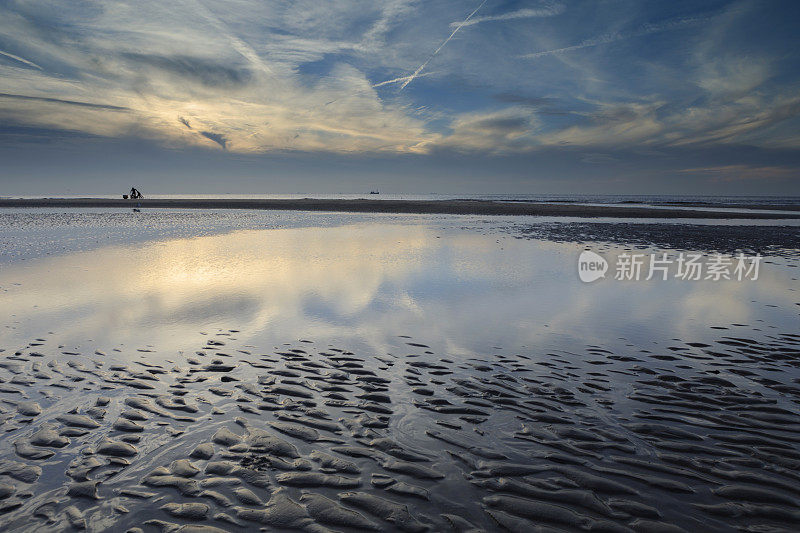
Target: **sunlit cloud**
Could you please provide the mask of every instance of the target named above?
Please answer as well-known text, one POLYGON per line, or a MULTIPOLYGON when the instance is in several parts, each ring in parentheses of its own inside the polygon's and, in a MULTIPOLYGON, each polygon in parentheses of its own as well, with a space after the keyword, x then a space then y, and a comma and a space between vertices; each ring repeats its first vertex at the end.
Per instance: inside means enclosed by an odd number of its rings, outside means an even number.
POLYGON ((402 105, 381 101, 363 72, 343 62, 332 64, 328 75, 309 83, 296 74, 297 57, 287 57, 286 46, 294 50, 305 62, 304 50, 314 50, 317 57, 329 50, 343 48, 344 44, 321 46, 318 40, 276 39, 267 44, 272 50, 257 52, 246 38, 232 33, 231 26, 198 3, 192 3, 192 14, 185 20, 170 12, 163 18, 152 3, 138 11, 124 5, 100 6, 95 16, 76 26, 78 46, 64 46, 38 31, 30 31, 23 37, 18 30, 8 27, 13 21, 0 26, 43 55, 57 51, 58 69, 74 72, 74 78, 60 76, 48 69, 27 69, 14 65, 0 65, 3 92, 14 96, 0 99, 0 116, 8 120, 46 128, 77 130, 102 136, 140 135, 171 144, 192 144, 244 152, 284 150, 331 151, 412 151, 419 142, 433 137, 421 121, 408 114, 402 105))
POLYGON ((112 138, 143 138, 168 148, 196 147, 245 154, 295 152, 416 154, 447 150, 498 153, 525 153, 560 147, 635 149, 644 146, 693 147, 740 145, 797 149, 800 145, 794 125, 800 115, 796 69, 791 68, 786 41, 751 40, 747 26, 761 4, 741 1, 719 10, 674 14, 667 7, 633 10, 621 17, 604 12, 590 16, 583 7, 547 1, 533 5, 453 2, 432 3, 404 0, 365 4, 353 0, 325 3, 306 1, 287 3, 238 0, 232 4, 184 0, 175 3, 87 1, 56 11, 47 0, 11 1, 0 7, 0 121, 11 126, 112 138), (641 46, 604 46, 636 39, 641 46), (640 77, 625 71, 642 68, 640 77))
POLYGON ((496 112, 463 114, 456 118, 451 125, 452 131, 438 142, 438 146, 451 148, 459 150, 469 150, 495 152, 515 152, 528 150, 533 147, 533 134, 538 124, 535 114, 529 109, 518 107, 512 107, 496 112))

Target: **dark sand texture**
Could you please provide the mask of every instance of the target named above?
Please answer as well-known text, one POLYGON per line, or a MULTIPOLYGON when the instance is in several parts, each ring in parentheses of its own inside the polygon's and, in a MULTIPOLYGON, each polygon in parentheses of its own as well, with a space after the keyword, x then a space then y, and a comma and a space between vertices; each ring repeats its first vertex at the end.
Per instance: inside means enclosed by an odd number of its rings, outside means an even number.
POLYGON ((428 346, 403 335, 407 352, 392 356, 362 353, 303 340, 265 351, 236 342, 236 330, 218 332, 194 352, 158 362, 157 349, 141 348, 125 362, 117 351, 78 353, 57 348, 58 339, 46 335, 0 360, 0 421, 6 436, 0 455, 0 530, 124 530, 214 532, 263 528, 314 532, 397 531, 610 531, 614 532, 795 531, 800 520, 798 385, 788 378, 800 352, 800 336, 790 333, 759 334, 758 328, 729 331, 723 326, 714 344, 681 341, 658 353, 633 348, 620 354, 598 346, 577 347, 575 352, 499 355, 457 360, 435 354, 428 346))
POLYGON ((660 208, 580 205, 572 204, 501 202, 478 200, 435 200, 427 201, 411 200, 277 199, 147 199, 137 200, 86 198, 65 199, 61 198, 43 198, 39 199, 0 199, 0 207, 98 208, 134 208, 249 209, 287 210, 342 212, 397 213, 432 214, 562 216, 581 217, 655 218, 664 219, 687 218, 720 219, 800 219, 800 212, 787 214, 774 213, 755 210, 745 212, 660 208))

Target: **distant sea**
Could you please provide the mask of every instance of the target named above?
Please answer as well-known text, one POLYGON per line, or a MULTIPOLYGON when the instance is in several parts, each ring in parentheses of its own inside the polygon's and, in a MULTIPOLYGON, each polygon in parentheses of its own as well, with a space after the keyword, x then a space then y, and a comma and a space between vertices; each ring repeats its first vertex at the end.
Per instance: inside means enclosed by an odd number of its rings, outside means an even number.
MULTIPOLYGON (((686 204, 731 205, 745 208, 752 205, 800 205, 800 196, 716 196, 694 195, 604 195, 582 194, 405 194, 382 193, 378 194, 361 193, 357 194, 330 193, 270 194, 149 194, 144 190, 145 198, 162 199, 182 198, 193 199, 302 199, 306 198, 325 199, 358 199, 405 200, 424 201, 460 199, 521 202, 535 203, 542 202, 612 205, 643 205, 666 204, 677 205, 686 204)), ((2 196, 2 198, 40 198, 44 196, 50 198, 120 198, 121 194, 111 195, 83 194, 69 194, 67 195, 18 195, 2 196)))

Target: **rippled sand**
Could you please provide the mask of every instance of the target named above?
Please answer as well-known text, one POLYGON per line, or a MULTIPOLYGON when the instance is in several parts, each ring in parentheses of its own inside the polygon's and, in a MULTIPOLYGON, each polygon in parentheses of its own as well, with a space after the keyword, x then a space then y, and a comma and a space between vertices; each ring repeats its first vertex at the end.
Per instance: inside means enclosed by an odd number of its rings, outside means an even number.
POLYGON ((531 531, 535 523, 570 530, 639 531, 722 530, 762 523, 789 530, 798 522, 800 417, 796 408, 800 385, 775 379, 800 356, 800 334, 776 333, 762 340, 748 339, 743 331, 722 331, 714 345, 677 341, 661 353, 637 350, 619 354, 599 347, 535 358, 521 353, 455 361, 431 351, 421 340, 409 338, 403 355, 357 353, 304 340, 271 351, 239 343, 235 331, 215 333, 194 354, 157 364, 147 362, 152 348, 141 348, 138 360, 122 365, 116 352, 85 354, 57 350, 56 340, 45 336, 2 360, 3 427, 14 450, 0 462, 2 527, 12 529, 39 526, 49 529, 155 526, 168 531, 184 523, 224 529, 261 526, 307 530, 490 530, 531 531))

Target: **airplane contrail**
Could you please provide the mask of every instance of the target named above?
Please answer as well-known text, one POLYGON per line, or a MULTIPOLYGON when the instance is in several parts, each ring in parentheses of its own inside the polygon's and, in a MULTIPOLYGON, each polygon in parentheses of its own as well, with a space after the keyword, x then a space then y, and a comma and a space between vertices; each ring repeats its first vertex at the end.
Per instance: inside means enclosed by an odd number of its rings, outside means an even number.
POLYGON ((400 87, 398 91, 401 91, 417 77, 419 76, 422 71, 426 66, 454 36, 461 28, 467 24, 470 20, 483 6, 487 0, 483 0, 477 8, 467 16, 465 20, 461 22, 431 55, 428 59, 417 68, 400 87))
POLYGON ((636 30, 628 32, 618 32, 602 35, 598 37, 586 40, 578 44, 561 48, 542 51, 518 56, 525 59, 534 59, 597 46, 637 37, 641 37, 652 34, 678 29, 687 26, 701 24, 709 21, 709 18, 694 17, 694 18, 675 19, 666 21, 658 24, 647 24, 636 30))
MULTIPOLYGON (((466 23, 465 26, 471 26, 487 22, 502 21, 531 18, 556 16, 564 12, 565 7, 561 4, 551 4, 544 7, 533 9, 527 8, 498 15, 492 15, 480 17, 476 17, 466 23)), ((449 25, 455 27, 459 25, 459 22, 454 22, 449 25)))
POLYGON ((200 0, 194 0, 194 4, 203 17, 215 28, 227 38, 233 49, 257 68, 266 74, 271 74, 272 70, 253 48, 253 47, 233 33, 228 25, 217 16, 200 0))
MULTIPOLYGON (((412 76, 408 75, 385 81, 371 85, 371 88, 375 88, 396 83, 405 82, 410 80, 412 76)), ((415 77, 422 77, 433 74, 430 72, 425 73, 420 73, 415 77)))
MULTIPOLYGON (((400 77, 370 85, 369 89, 366 89, 358 91, 347 96, 357 96, 365 94, 370 93, 372 89, 398 83, 404 82, 408 80, 411 76, 409 75, 400 77)), ((425 73, 421 73, 416 77, 421 77, 428 76, 433 74, 433 72, 427 72, 425 73)), ((337 98, 325 103, 326 106, 341 100, 341 98, 337 98)))
POLYGON ((23 58, 7 52, 0 50, 0 55, 8 57, 14 60, 35 68, 43 71, 42 67, 30 61, 23 58))

